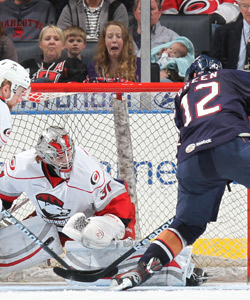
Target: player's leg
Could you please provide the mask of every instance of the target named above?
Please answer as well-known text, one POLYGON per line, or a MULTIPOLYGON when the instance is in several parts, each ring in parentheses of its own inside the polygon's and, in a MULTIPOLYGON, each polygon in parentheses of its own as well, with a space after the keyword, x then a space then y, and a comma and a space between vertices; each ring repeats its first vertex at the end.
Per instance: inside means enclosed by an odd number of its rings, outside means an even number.
POLYGON ((205 231, 207 223, 216 220, 220 202, 226 186, 226 180, 220 180, 216 171, 212 164, 212 158, 210 153, 205 154, 204 153, 195 155, 178 165, 178 169, 177 173, 178 179, 178 201, 175 219, 168 229, 161 233, 153 243, 152 242, 140 260, 137 267, 125 273, 117 275, 113 278, 111 288, 119 290, 133 287, 141 284, 151 277, 154 272, 159 271, 161 267, 172 261, 181 251, 186 245, 190 245, 205 231), (204 174, 203 169, 210 169, 209 174, 204 174))
POLYGON ((222 145, 211 150, 218 174, 222 177, 236 181, 238 184, 242 184, 248 188, 250 188, 250 138, 248 137, 240 138, 242 137, 237 137, 229 142, 222 145))
MULTIPOLYGON (((16 272, 34 266, 51 258, 48 253, 43 250, 38 243, 34 243, 29 237, 18 228, 14 225, 11 225, 0 229, 0 274, 6 274, 12 272, 16 272)), ((34 233, 41 241, 45 242, 48 238, 53 237, 54 240, 49 245, 53 250, 56 254, 60 255, 63 251, 59 238, 58 234, 57 229, 54 224, 49 224, 45 222, 38 217, 33 217, 22 222, 22 223, 34 233)))

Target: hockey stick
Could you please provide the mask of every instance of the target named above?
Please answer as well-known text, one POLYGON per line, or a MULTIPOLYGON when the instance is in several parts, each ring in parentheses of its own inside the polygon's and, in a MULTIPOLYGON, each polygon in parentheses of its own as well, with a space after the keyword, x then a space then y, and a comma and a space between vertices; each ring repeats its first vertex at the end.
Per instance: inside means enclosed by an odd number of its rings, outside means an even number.
POLYGON ((68 270, 73 270, 67 263, 52 250, 48 247, 48 243, 52 242, 51 241, 51 238, 50 238, 44 243, 34 234, 26 227, 19 221, 10 213, 4 209, 1 211, 4 218, 6 217, 7 218, 24 233, 30 238, 52 257, 56 260, 64 267, 68 270))
POLYGON ((126 252, 124 254, 114 261, 108 266, 106 268, 93 271, 76 270, 70 269, 72 270, 66 270, 59 267, 54 267, 53 269, 56 274, 64 278, 76 281, 83 282, 93 282, 98 280, 99 279, 109 276, 111 276, 117 273, 117 268, 116 268, 120 263, 126 259, 133 253, 140 249, 143 246, 149 243, 151 239, 153 239, 158 236, 161 232, 168 228, 169 226, 172 222, 174 218, 175 217, 173 217, 159 227, 143 239, 136 244, 136 245, 126 252))

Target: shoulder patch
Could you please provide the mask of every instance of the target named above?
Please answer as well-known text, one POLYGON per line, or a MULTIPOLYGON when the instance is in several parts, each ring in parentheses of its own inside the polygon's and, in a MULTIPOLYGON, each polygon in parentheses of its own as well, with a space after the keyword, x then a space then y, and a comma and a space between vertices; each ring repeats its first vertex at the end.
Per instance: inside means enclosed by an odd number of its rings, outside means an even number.
POLYGON ((96 169, 96 172, 95 170, 91 176, 91 179, 90 180, 92 185, 94 185, 98 183, 100 179, 100 175, 98 171, 96 169))
POLYGON ((9 162, 10 169, 13 171, 14 169, 15 171, 16 163, 16 157, 14 156, 9 162))

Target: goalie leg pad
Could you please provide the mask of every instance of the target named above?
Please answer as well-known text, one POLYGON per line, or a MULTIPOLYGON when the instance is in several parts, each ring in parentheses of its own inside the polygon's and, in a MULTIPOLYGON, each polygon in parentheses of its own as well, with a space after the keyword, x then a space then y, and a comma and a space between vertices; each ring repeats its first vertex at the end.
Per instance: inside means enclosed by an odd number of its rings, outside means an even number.
MULTIPOLYGON (((0 230, 0 274, 7 274, 7 273, 20 271, 24 269, 29 268, 43 262, 47 259, 51 258, 49 254, 42 249, 38 244, 33 242, 31 238, 29 237, 18 228, 14 225, 10 225, 0 230)), ((53 242, 48 246, 59 255, 63 252, 57 230, 55 225, 46 223, 39 217, 33 217, 22 222, 31 232, 33 232, 43 243, 50 237, 54 238, 53 242)))
POLYGON ((84 220, 84 214, 78 213, 71 218, 64 227, 62 232, 67 235, 71 238, 82 243, 84 247, 92 249, 101 249, 105 248, 111 244, 112 240, 118 240, 123 238, 125 234, 125 227, 123 223, 119 218, 112 214, 107 214, 103 216, 95 216, 84 220))
MULTIPOLYGON (((111 243, 107 248, 96 250, 83 247, 80 243, 73 241, 67 241, 65 245, 66 254, 65 255, 65 261, 71 266, 76 269, 83 270, 94 270, 106 267, 126 252, 132 247, 137 245, 138 241, 132 240, 119 240, 111 243)), ((192 247, 185 247, 170 264, 163 267, 161 271, 160 271, 143 283, 143 285, 150 286, 186 286, 186 279, 190 277, 193 273, 194 266, 191 261, 192 247)), ((119 264, 117 273, 120 274, 126 272, 131 269, 136 267, 141 257, 147 248, 147 245, 143 246, 123 262, 119 264)), ((111 284, 111 278, 104 278, 92 283, 86 282, 77 282, 77 285, 90 286, 88 285, 107 286, 111 284)), ((68 280, 68 284, 74 284, 76 283, 68 280)))

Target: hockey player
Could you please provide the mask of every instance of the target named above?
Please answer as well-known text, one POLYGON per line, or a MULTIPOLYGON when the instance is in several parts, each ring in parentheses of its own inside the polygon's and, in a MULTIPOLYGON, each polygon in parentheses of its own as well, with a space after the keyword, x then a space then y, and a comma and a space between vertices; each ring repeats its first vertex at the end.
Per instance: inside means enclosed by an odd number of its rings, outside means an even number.
POLYGON ((26 93, 26 97, 30 85, 30 81, 28 72, 19 64, 9 59, 5 59, 0 61, 0 119, 0 148, 6 144, 11 131, 11 116, 10 112, 17 104, 21 102, 25 93, 26 93))
POLYGON ((176 125, 180 131, 180 139, 177 156, 178 160, 177 176, 178 180, 178 199, 175 218, 170 227, 160 234, 148 248, 140 260, 136 268, 115 276, 112 280, 111 289, 118 290, 123 290, 137 286, 149 279, 152 275, 174 259, 183 248, 194 243, 204 232, 209 222, 216 221, 221 200, 227 184, 234 180, 250 189, 250 174, 249 170, 250 162, 250 132, 248 116, 250 115, 250 72, 235 70, 221 70, 221 63, 215 59, 211 59, 205 55, 201 55, 191 65, 187 72, 187 83, 178 93, 175 99, 176 114, 175 119, 176 125))
POLYGON ((162 0, 162 8, 163 14, 210 14, 212 23, 221 24, 229 23, 235 21, 239 15, 240 10, 239 9, 238 2, 235 0, 162 0))
MULTIPOLYGON (((90 154, 82 148, 75 146, 73 141, 63 128, 52 126, 43 131, 35 148, 15 155, 5 166, 0 175, 0 195, 5 209, 10 208, 14 200, 24 192, 35 206, 36 216, 36 221, 31 218, 24 221, 28 228, 35 233, 43 234, 52 227, 54 240, 58 239, 58 232, 61 239, 61 244, 70 237, 84 246, 91 249, 101 249, 107 247, 114 239, 135 238, 134 226, 135 222, 134 205, 131 201, 125 182, 113 179, 90 154)), ((2 269, 15 271, 43 261, 47 253, 42 253, 35 248, 31 250, 23 240, 26 236, 12 225, 0 230, 0 244, 5 246, 0 248, 0 273, 2 269), (5 237, 15 234, 15 247, 6 242, 5 237), (7 229, 9 234, 4 234, 7 229)), ((53 249, 59 253, 63 251, 57 240, 57 245, 53 249)))

